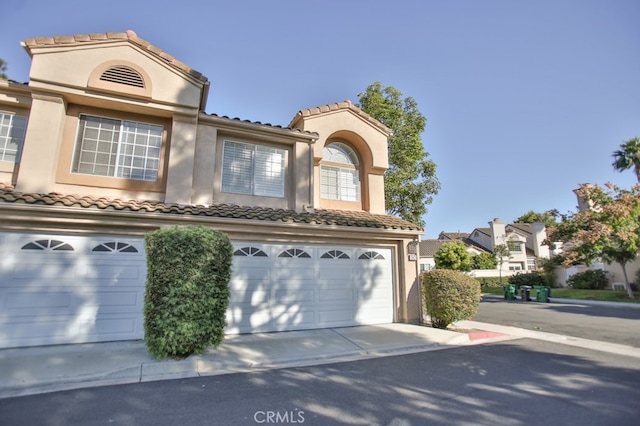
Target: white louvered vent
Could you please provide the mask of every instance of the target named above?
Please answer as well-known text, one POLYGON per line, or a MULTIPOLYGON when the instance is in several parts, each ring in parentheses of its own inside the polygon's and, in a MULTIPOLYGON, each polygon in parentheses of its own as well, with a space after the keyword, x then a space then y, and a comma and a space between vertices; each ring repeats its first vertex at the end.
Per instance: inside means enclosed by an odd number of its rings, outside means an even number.
POLYGON ((144 81, 142 77, 138 72, 131 68, 123 66, 116 66, 108 69, 99 77, 101 81, 109 82, 126 85, 134 87, 143 88, 145 87, 144 81))

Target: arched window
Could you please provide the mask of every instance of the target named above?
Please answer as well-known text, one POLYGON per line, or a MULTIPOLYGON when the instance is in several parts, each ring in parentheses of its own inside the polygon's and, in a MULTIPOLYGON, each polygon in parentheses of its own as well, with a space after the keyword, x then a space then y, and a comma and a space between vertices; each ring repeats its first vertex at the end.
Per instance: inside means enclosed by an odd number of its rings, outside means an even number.
POLYGON ((347 201, 360 201, 360 196, 361 190, 358 158, 354 150, 345 144, 338 142, 333 142, 324 147, 323 153, 323 157, 320 169, 321 177, 321 198, 334 200, 347 201))

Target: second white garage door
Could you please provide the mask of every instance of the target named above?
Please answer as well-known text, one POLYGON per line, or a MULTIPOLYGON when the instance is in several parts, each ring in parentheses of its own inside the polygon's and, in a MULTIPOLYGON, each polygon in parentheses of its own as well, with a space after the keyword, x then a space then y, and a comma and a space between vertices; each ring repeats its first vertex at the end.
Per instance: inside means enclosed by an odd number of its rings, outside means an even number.
POLYGON ((231 295, 227 317, 227 333, 246 333, 260 331, 277 331, 388 323, 393 322, 393 274, 392 249, 342 246, 297 246, 236 242, 231 284, 231 295))

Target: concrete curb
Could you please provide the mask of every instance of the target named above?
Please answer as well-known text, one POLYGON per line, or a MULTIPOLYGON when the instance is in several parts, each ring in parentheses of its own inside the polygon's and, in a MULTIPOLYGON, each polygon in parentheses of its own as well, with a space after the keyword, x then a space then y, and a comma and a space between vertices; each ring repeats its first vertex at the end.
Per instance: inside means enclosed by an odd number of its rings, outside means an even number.
POLYGON ((119 342, 10 349, 0 350, 0 362, 4 366, 0 371, 0 398, 6 398, 82 388, 230 374, 362 360, 378 357, 391 356, 451 348, 469 343, 469 335, 449 330, 440 330, 406 324, 391 324, 387 325, 234 336, 225 341, 220 347, 210 349, 199 355, 194 355, 182 360, 157 360, 148 354, 143 341, 119 342))
MULTIPOLYGON (((556 304, 574 304, 587 305, 606 306, 626 308, 640 309, 640 303, 616 302, 603 301, 589 300, 578 299, 556 298, 550 297, 547 303, 556 304)), ((491 299, 496 299, 505 300, 503 296, 491 294, 482 294, 482 298, 491 299)), ((544 302, 537 302, 533 300, 524 303, 538 303, 547 304, 544 302)), ((510 302, 517 303, 523 303, 519 300, 512 301, 510 302)))
POLYGON ((498 333, 514 338, 528 338, 563 344, 607 353, 632 357, 640 359, 640 348, 629 346, 562 335, 526 329, 467 320, 458 322, 457 321, 456 326, 481 330, 498 333))

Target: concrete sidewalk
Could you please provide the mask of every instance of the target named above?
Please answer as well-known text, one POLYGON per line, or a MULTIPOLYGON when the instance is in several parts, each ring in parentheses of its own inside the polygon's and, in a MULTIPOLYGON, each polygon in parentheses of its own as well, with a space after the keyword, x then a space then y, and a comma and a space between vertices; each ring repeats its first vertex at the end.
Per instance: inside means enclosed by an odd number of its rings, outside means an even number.
POLYGON ((132 341, 6 349, 0 349, 0 398, 88 387, 233 373, 285 367, 313 365, 440 349, 473 343, 485 338, 499 336, 483 334, 475 338, 470 334, 415 325, 395 324, 227 336, 224 342, 216 349, 212 348, 199 355, 195 355, 179 361, 171 359, 157 360, 149 354, 143 341, 132 341))

